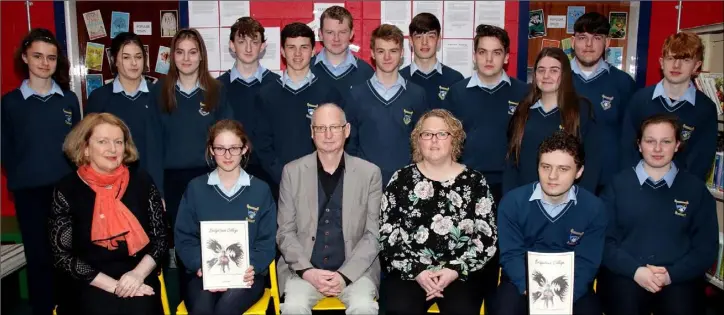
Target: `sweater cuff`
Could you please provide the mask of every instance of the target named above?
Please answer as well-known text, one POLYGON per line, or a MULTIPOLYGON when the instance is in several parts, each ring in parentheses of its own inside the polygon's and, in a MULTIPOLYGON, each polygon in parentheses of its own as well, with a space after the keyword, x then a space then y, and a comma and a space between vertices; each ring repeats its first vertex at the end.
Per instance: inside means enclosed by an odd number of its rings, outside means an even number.
POLYGON ((349 279, 349 278, 342 273, 338 271, 337 270, 338 275, 339 273, 344 280, 347 287, 348 286, 353 282, 349 279))
POLYGON ((295 271, 297 275, 301 278, 303 278, 303 274, 307 271, 313 268, 307 268, 305 269, 295 271))

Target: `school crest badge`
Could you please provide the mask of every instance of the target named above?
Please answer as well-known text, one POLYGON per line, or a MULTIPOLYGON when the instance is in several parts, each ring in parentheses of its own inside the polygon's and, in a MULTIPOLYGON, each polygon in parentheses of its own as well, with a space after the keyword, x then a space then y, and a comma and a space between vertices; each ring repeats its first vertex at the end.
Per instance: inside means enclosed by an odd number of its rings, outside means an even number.
POLYGON ((676 209, 675 212, 675 214, 679 216, 684 217, 686 216, 686 212, 689 202, 687 201, 680 201, 675 199, 674 201, 676 209))
POLYGON ((444 100, 448 91, 449 91, 449 87, 447 87, 439 86, 439 91, 438 96, 440 100, 444 100))
POLYGON ((259 209, 259 207, 254 207, 248 204, 246 205, 247 209, 247 221, 250 222, 254 222, 255 220, 256 215, 259 209))
POLYGON ((518 103, 510 101, 508 101, 508 113, 509 115, 513 115, 518 105, 518 103))
POLYGON ((64 123, 69 126, 73 125, 72 124, 72 111, 68 109, 63 109, 63 114, 64 112, 65 119, 64 123))
POLYGON ((307 113, 306 117, 310 119, 312 119, 312 116, 314 111, 318 106, 319 105, 307 103, 306 105, 307 107, 307 113))
POLYGON ((570 246, 574 246, 578 245, 584 233, 585 232, 578 232, 571 228, 567 244, 570 246))
POLYGON ((207 111, 206 112, 206 107, 204 103, 202 102, 200 102, 200 105, 199 112, 201 116, 206 116, 210 113, 207 111))
POLYGON ((410 124, 413 113, 413 111, 403 109, 403 122, 405 125, 409 125, 410 124))
POLYGON ((603 110, 607 110, 611 108, 614 97, 610 96, 607 96, 602 94, 602 99, 601 104, 600 104, 603 109, 603 110))
POLYGON ((695 128, 693 126, 689 126, 685 124, 683 124, 681 134, 682 139, 685 141, 689 140, 690 137, 695 128))

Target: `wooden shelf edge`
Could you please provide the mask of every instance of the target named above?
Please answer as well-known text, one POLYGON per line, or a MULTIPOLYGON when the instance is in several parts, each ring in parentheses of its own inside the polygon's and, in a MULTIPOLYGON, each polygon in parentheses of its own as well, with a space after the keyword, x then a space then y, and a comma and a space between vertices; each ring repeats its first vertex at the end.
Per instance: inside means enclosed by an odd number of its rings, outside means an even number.
POLYGON ((717 287, 721 290, 724 290, 724 283, 722 280, 718 279, 711 275, 707 273, 706 275, 708 282, 717 287))

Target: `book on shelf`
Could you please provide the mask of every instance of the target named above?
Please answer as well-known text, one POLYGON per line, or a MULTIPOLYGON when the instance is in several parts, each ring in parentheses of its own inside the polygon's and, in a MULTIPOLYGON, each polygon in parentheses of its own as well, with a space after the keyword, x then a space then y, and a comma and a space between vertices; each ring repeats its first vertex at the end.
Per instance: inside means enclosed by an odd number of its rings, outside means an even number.
POLYGON ((695 79, 694 81, 697 88, 704 93, 716 104, 717 114, 721 116, 724 112, 724 75, 721 73, 700 73, 695 79))
POLYGON ((721 281, 724 279, 724 267, 722 261, 724 258, 724 233, 719 232, 719 243, 717 260, 707 272, 711 276, 721 281))

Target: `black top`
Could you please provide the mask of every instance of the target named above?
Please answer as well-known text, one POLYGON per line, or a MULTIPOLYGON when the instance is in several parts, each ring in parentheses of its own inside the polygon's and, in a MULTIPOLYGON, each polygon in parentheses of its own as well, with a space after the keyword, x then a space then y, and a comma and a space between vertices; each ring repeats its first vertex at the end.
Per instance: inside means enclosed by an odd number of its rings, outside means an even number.
POLYGON ((317 156, 318 173, 318 177, 321 184, 327 199, 333 193, 344 170, 345 166, 344 160, 344 156, 342 154, 341 160, 338 165, 337 169, 331 174, 325 171, 323 166, 321 162, 317 156))
MULTIPOLYGON (((53 195, 53 209, 49 219, 50 231, 50 241, 54 256, 54 267, 71 278, 69 285, 63 288, 68 289, 88 284, 101 272, 115 279, 119 279, 122 275, 134 268, 146 254, 150 255, 160 267, 162 258, 168 247, 165 216, 159 192, 146 172, 137 168, 130 171, 129 184, 121 200, 136 217, 150 239, 149 244, 134 256, 129 256, 125 241, 120 241, 116 250, 109 250, 91 242, 91 230, 95 199, 95 193, 75 172, 66 176, 57 183, 53 195)), ((147 285, 150 279, 158 276, 152 272, 146 279, 147 285)))

